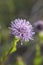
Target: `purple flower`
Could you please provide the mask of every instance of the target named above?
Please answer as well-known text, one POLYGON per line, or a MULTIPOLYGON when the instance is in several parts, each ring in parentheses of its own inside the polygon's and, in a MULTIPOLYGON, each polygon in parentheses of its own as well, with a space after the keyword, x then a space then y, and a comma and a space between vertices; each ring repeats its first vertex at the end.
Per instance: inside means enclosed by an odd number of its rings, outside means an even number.
POLYGON ((38 30, 43 30, 43 21, 41 20, 40 20, 34 23, 34 25, 35 29, 38 30))
POLYGON ((11 31, 11 35, 12 34, 22 40, 29 41, 29 40, 33 40, 33 36, 35 33, 34 31, 33 33, 33 28, 29 21, 26 21, 26 19, 15 19, 15 20, 11 22, 11 27, 9 27, 11 31))

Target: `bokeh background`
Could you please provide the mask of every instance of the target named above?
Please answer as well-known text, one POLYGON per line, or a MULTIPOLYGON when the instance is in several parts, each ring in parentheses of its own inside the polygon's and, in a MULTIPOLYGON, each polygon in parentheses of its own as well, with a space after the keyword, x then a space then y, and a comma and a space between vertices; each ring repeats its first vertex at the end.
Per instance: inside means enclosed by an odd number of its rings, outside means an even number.
POLYGON ((17 50, 18 51, 11 53, 13 54, 8 54, 7 59, 7 61, 6 59, 4 64, 2 60, 1 60, 9 51, 9 50, 13 44, 12 42, 14 37, 13 36, 9 34, 9 28, 7 27, 10 27, 11 21, 12 21, 16 18, 21 18, 29 20, 33 26, 34 22, 36 22, 38 20, 43 20, 43 0, 0 0, 0 65, 23 65, 27 64, 25 65, 35 65, 33 64, 36 51, 36 45, 38 42, 38 36, 36 36, 34 41, 30 41, 30 42, 24 44, 23 47, 19 47, 20 44, 18 44, 17 48, 17 50), (23 63, 20 64, 15 61, 19 61, 18 62, 20 61, 21 63, 23 60, 24 64, 23 64, 23 63), (18 49, 22 49, 20 50, 18 50, 18 49), (17 55, 17 59, 16 57, 17 55))

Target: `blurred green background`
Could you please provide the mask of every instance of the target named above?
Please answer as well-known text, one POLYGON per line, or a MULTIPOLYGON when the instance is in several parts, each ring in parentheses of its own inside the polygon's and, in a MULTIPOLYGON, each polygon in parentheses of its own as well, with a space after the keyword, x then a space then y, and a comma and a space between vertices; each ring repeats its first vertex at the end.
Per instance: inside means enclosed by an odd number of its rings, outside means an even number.
MULTIPOLYGON (((40 0, 0 0, 0 60, 9 50, 12 45, 12 39, 14 38, 9 34, 9 30, 8 27, 10 27, 11 21, 13 21, 15 18, 23 18, 23 19, 25 18, 28 20, 33 24, 34 21, 37 21, 38 19, 43 19, 43 16, 41 16, 41 14, 43 15, 42 13, 40 14, 39 8, 41 7, 41 4, 42 4, 43 0, 41 0, 41 3, 40 0), (37 9, 39 11, 39 13, 37 13, 37 9), (38 17, 37 16, 38 15, 38 17), (38 4, 37 3, 38 3, 38 4), (40 16, 40 17, 39 17, 40 16)), ((31 49, 30 49, 33 52, 32 48, 34 48, 34 46, 33 47, 30 47, 31 49)), ((34 40, 34 42, 38 42, 34 40)), ((42 8, 41 11, 43 11, 42 8)), ((29 52, 29 54, 32 54, 29 52)), ((21 59, 21 57, 19 59, 21 59)), ((21 65, 23 65, 22 63, 21 65)), ((0 62, 1 65, 1 62, 0 62)), ((20 64, 17 64, 20 65, 20 64)), ((31 65, 31 64, 28 64, 31 65)), ((32 46, 32 45, 30 44, 32 46)), ((33 54, 34 55, 34 54, 33 54)), ((31 62, 30 62, 31 63, 31 62)), ((3 65, 3 64, 2 64, 3 65)), ((10 65, 10 64, 9 65, 10 65)), ((15 64, 14 64, 15 65, 15 64)))

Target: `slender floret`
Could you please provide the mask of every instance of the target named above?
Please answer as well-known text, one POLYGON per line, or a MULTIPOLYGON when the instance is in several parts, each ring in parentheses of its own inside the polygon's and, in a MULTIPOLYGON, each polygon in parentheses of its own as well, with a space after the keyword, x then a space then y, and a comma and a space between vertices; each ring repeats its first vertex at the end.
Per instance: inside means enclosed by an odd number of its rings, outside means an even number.
POLYGON ((12 34, 22 40, 26 41, 33 40, 33 36, 35 33, 33 30, 33 28, 29 21, 26 21, 26 19, 15 19, 15 20, 11 22, 11 27, 9 27, 11 31, 11 35, 12 34))

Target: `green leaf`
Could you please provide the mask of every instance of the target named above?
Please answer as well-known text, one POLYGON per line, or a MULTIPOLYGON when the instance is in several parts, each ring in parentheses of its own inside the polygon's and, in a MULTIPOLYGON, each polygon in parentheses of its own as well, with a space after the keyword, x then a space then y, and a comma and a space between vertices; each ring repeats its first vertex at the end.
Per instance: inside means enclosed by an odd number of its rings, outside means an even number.
POLYGON ((10 53, 12 53, 16 51, 16 47, 17 43, 19 40, 19 39, 15 37, 13 43, 10 53))
POLYGON ((42 61, 42 58, 40 52, 40 46, 38 44, 36 47, 36 55, 34 61, 34 65, 40 65, 42 61))
POLYGON ((37 56, 34 61, 34 65, 40 65, 42 61, 42 58, 40 57, 38 58, 37 56))
POLYGON ((11 42, 12 45, 9 49, 9 50, 4 53, 0 60, 1 60, 2 63, 3 61, 3 65, 6 59, 7 59, 8 55, 16 51, 16 47, 17 43, 19 40, 19 39, 15 37, 12 43, 11 42))

